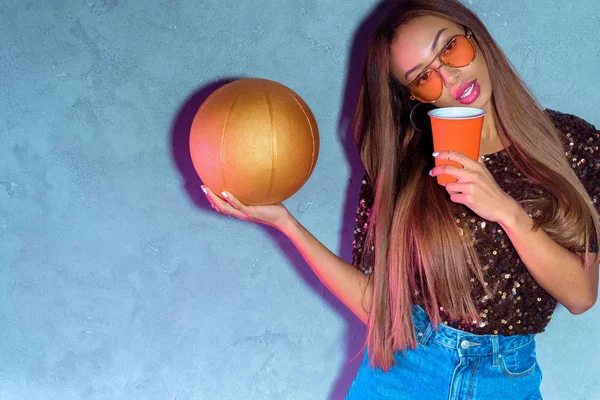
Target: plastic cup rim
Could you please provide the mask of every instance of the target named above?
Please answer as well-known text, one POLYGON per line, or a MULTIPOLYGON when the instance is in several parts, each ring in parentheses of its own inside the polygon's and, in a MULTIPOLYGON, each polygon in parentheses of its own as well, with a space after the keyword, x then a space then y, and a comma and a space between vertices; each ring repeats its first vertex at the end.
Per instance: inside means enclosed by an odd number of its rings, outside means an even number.
POLYGON ((470 107, 441 107, 429 111, 428 114, 431 117, 439 119, 452 120, 464 120, 480 118, 486 115, 486 112, 482 109, 470 107))

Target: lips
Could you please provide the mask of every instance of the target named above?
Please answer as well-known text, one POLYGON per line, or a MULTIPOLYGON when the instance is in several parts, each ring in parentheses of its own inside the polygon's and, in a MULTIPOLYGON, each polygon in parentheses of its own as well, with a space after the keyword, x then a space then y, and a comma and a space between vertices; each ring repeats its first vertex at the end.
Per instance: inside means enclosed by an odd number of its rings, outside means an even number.
POLYGON ((466 83, 459 87, 455 95, 456 100, 460 100, 460 98, 471 85, 476 82, 476 80, 472 80, 472 81, 466 83))

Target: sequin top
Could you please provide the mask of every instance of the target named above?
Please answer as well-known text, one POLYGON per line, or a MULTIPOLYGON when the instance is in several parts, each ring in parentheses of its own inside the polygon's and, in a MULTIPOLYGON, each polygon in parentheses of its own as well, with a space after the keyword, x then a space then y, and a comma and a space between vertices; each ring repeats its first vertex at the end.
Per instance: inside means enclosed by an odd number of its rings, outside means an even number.
MULTIPOLYGON (((472 295, 483 321, 479 326, 468 321, 453 320, 441 309, 440 313, 443 323, 458 329, 479 334, 496 334, 509 335, 539 333, 546 329, 558 302, 534 280, 499 224, 483 219, 465 206, 458 204, 460 212, 455 217, 457 223, 464 233, 471 235, 484 272, 485 282, 493 293, 497 293, 496 299, 488 299, 478 279, 472 278, 472 295)), ((597 208, 600 209, 600 159, 599 155, 600 133, 594 126, 575 116, 550 110, 545 111, 563 135, 565 152, 571 166, 585 187, 597 208)), ((503 190, 520 203, 530 216, 534 217, 540 210, 532 210, 523 200, 538 198, 545 195, 546 191, 532 182, 518 171, 505 150, 485 156, 485 164, 503 190)), ((373 265, 360 266, 374 193, 369 178, 365 171, 360 192, 360 200, 357 209, 353 248, 353 265, 367 274, 372 273, 373 265)), ((597 244, 592 238, 589 251, 597 252, 597 244)))

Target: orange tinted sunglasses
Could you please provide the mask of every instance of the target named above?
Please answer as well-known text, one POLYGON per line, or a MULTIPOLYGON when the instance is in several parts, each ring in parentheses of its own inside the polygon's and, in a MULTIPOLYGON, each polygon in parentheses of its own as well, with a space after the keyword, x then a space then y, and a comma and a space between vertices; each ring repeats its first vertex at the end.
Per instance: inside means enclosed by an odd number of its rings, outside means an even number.
POLYGON ((412 82, 407 85, 411 92, 412 98, 423 102, 430 103, 434 102, 441 97, 443 90, 443 79, 438 70, 444 65, 455 68, 465 67, 472 63, 475 58, 476 52, 475 47, 472 41, 472 34, 470 30, 466 29, 466 34, 456 35, 451 38, 448 42, 434 58, 412 82), (431 68, 431 65, 439 58, 440 64, 437 68, 431 68))

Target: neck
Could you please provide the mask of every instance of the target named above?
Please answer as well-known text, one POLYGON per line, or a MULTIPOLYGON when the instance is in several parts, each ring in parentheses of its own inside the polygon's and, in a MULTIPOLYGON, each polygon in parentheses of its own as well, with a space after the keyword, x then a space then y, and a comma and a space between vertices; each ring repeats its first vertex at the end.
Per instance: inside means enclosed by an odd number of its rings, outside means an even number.
POLYGON ((496 128, 497 116, 489 101, 483 108, 486 113, 483 124, 481 137, 480 150, 480 155, 485 155, 497 152, 505 148, 501 141, 496 128))

